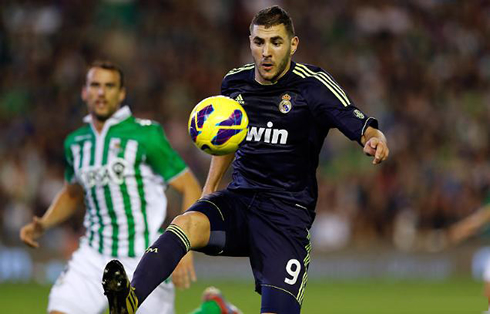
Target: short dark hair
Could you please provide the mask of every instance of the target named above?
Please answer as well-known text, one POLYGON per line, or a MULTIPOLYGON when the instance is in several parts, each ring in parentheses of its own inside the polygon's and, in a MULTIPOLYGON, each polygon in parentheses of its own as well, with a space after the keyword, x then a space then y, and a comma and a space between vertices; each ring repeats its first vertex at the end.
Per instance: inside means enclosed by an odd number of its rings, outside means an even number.
POLYGON ((121 67, 118 65, 110 61, 104 60, 96 60, 90 64, 87 70, 87 73, 90 69, 95 68, 100 68, 108 70, 115 71, 119 74, 120 82, 120 88, 124 87, 124 74, 121 67))
POLYGON ((291 18, 287 12, 278 5, 273 6, 269 7, 258 12, 253 18, 249 28, 251 33, 254 25, 262 25, 268 28, 278 25, 283 24, 287 32, 290 37, 294 37, 295 33, 294 26, 291 18))

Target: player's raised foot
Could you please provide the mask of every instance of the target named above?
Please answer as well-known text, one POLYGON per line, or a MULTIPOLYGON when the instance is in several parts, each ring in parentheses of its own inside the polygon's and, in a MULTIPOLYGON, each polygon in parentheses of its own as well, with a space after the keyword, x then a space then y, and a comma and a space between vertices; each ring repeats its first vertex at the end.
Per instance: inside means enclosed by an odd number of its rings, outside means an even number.
POLYGON ((202 297, 203 303, 203 304, 209 302, 213 302, 218 306, 220 310, 220 314, 242 314, 242 312, 235 306, 227 301, 222 294, 220 290, 214 287, 209 287, 204 290, 202 297))
POLYGON ((130 282, 127 276, 123 266, 118 260, 112 260, 105 267, 102 280, 103 289, 109 303, 109 310, 110 314, 134 314, 138 307, 138 300, 134 292, 134 288, 130 286, 130 282))

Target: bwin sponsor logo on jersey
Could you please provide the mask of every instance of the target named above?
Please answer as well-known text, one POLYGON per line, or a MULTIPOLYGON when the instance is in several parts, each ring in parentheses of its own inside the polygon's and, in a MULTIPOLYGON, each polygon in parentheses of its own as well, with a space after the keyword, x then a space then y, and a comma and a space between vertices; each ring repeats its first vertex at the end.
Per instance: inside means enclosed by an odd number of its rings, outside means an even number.
POLYGON ((94 167, 82 168, 78 174, 79 178, 82 183, 87 189, 96 186, 104 186, 110 183, 113 183, 119 185, 124 182, 124 178, 125 170, 128 169, 127 161, 121 158, 116 158, 107 164, 99 167, 94 167))
POLYGON ((261 127, 257 127, 253 126, 249 128, 248 133, 246 139, 248 141, 253 141, 258 142, 262 141, 266 143, 277 144, 286 144, 288 136, 288 131, 284 129, 273 129, 273 123, 269 121, 267 124, 267 128, 261 127))

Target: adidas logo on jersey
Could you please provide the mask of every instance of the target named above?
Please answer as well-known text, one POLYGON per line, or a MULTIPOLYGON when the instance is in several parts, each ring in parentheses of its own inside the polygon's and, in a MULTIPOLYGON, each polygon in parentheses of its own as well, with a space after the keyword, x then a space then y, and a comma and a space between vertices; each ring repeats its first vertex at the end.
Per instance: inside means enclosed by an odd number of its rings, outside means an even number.
POLYGON ((273 123, 269 121, 267 124, 267 128, 261 127, 257 127, 253 126, 249 128, 247 136, 245 141, 253 141, 258 142, 262 141, 266 143, 277 144, 286 144, 288 136, 288 131, 284 129, 273 129, 273 123))
POLYGON ((239 94, 235 99, 239 104, 243 106, 244 105, 245 105, 244 99, 243 98, 241 94, 239 94))
POLYGON ((121 158, 116 158, 107 164, 99 167, 82 168, 78 174, 81 181, 85 188, 89 189, 95 186, 104 186, 112 182, 119 185, 123 183, 124 181, 125 170, 128 169, 127 161, 121 158))

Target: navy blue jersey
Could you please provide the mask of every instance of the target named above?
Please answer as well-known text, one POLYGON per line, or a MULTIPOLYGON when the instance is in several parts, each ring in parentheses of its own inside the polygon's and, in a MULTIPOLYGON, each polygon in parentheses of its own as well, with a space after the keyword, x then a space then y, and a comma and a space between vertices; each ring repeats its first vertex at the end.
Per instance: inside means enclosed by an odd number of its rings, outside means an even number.
POLYGON ((318 165, 319 154, 325 138, 331 128, 337 128, 351 140, 359 142, 368 125, 377 128, 377 120, 367 116, 353 105, 352 101, 328 73, 318 67, 292 62, 290 70, 273 85, 262 85, 254 80, 254 64, 249 64, 231 71, 223 79, 221 93, 236 100, 243 105, 249 118, 249 128, 247 136, 237 152, 233 165, 233 179, 228 188, 234 190, 244 189, 258 191, 282 198, 313 211, 316 204, 317 193, 316 169, 318 165))

